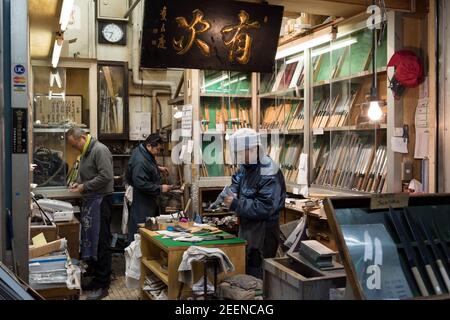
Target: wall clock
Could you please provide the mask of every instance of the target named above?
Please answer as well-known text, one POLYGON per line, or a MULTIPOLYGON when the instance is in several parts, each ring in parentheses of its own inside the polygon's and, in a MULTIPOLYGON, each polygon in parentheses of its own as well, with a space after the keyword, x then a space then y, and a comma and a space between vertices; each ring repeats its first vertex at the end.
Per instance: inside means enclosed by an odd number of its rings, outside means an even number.
POLYGON ((127 40, 126 39, 127 23, 118 21, 98 21, 98 43, 117 45, 126 45, 127 40))

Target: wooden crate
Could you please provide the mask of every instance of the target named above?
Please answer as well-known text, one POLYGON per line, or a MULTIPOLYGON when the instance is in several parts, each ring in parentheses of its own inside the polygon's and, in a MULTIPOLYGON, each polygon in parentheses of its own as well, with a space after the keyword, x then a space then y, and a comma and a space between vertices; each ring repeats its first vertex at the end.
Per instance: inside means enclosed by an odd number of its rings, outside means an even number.
POLYGON ((343 268, 336 271, 322 271, 311 266, 302 263, 298 261, 292 261, 289 257, 281 258, 265 259, 264 264, 264 291, 265 299, 270 300, 329 300, 330 293, 330 289, 345 287, 346 277, 343 268))

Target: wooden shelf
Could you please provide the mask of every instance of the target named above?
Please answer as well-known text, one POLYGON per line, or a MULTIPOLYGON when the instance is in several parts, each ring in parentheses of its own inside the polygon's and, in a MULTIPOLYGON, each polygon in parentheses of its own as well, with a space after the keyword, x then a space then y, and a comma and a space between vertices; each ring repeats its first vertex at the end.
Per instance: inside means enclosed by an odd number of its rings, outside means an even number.
MULTIPOLYGON (((357 74, 339 78, 317 82, 313 84, 313 87, 317 87, 331 84, 350 80, 354 79, 358 79, 370 76, 373 74, 371 71, 364 71, 357 74)), ((387 67, 382 67, 377 70, 377 74, 379 74, 386 73, 387 69, 387 67)))
POLYGON ((142 258, 142 262, 145 267, 146 267, 161 280, 167 285, 169 284, 169 279, 168 275, 161 271, 161 266, 157 260, 151 259, 142 258))
POLYGON ((172 99, 168 100, 168 105, 183 105, 184 103, 184 96, 179 96, 179 97, 172 99))
POLYGON ((239 94, 225 93, 221 93, 217 92, 219 93, 200 93, 200 97, 204 97, 223 98, 246 98, 251 99, 253 95, 249 94, 239 94))
POLYGON ((277 130, 280 135, 300 135, 304 134, 304 130, 302 129, 287 130, 283 129, 284 130, 270 129, 259 129, 259 133, 263 135, 266 134, 270 135, 271 134, 275 132, 271 132, 277 130))
POLYGON ((218 188, 222 188, 230 184, 231 182, 231 176, 222 176, 218 177, 201 177, 198 181, 198 186, 201 188, 212 188, 216 187, 218 188))
MULTIPOLYGON (((300 86, 302 87, 289 88, 281 90, 274 91, 261 93, 259 95, 260 98, 269 98, 273 96, 276 97, 281 98, 278 96, 280 96, 287 95, 293 93, 303 90, 304 90, 304 86, 300 86)), ((291 99, 291 98, 296 99, 303 99, 302 97, 294 96, 292 97, 280 97, 282 98, 291 99)))
MULTIPOLYGON (((71 128, 69 127, 54 127, 50 128, 40 127, 34 127, 33 129, 33 133, 65 133, 71 128)), ((89 132, 89 129, 87 128, 82 128, 85 132, 89 132)))
POLYGON ((286 93, 273 92, 269 92, 269 93, 260 94, 259 97, 260 99, 285 100, 290 100, 301 101, 305 99, 302 97, 290 96, 286 96, 286 93))
POLYGON ((146 291, 145 291, 141 289, 141 290, 148 299, 153 300, 154 300, 153 296, 151 296, 151 294, 146 291))
POLYGON ((350 126, 334 127, 317 128, 313 128, 313 130, 321 129, 325 132, 340 131, 364 131, 379 130, 383 130, 387 129, 387 125, 385 124, 380 124, 379 127, 372 126, 368 127, 364 127, 355 125, 350 126))
POLYGON ((207 212, 209 213, 202 213, 201 215, 206 217, 217 216, 224 216, 236 214, 233 212, 223 212, 211 213, 207 212))
POLYGON ((309 194, 314 193, 314 194, 318 193, 322 193, 331 194, 334 196, 363 196, 373 194, 373 193, 366 192, 354 190, 352 190, 336 187, 312 184, 310 188, 309 189, 309 194))

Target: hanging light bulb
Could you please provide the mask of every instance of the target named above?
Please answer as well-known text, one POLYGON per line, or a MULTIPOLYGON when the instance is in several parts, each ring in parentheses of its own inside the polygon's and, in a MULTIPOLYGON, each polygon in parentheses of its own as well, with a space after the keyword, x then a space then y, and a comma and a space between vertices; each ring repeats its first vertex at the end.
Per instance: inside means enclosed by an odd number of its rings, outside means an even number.
POLYGON ((382 110, 380 106, 379 101, 371 101, 370 104, 368 111, 368 116, 370 120, 375 121, 379 121, 381 118, 383 114, 382 110))

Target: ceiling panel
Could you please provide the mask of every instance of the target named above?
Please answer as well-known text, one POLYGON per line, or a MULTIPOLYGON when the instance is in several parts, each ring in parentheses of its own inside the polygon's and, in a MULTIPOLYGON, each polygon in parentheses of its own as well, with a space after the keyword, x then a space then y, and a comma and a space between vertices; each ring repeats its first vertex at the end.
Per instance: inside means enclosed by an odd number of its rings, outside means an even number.
POLYGON ((28 4, 29 8, 30 30, 30 54, 32 59, 44 59, 50 57, 53 46, 55 32, 59 29, 59 17, 62 0, 29 0, 28 4))

